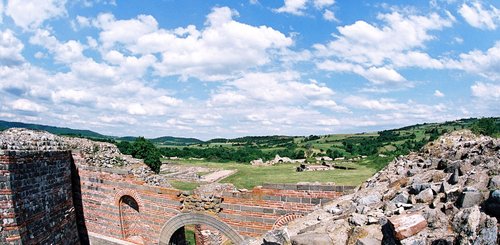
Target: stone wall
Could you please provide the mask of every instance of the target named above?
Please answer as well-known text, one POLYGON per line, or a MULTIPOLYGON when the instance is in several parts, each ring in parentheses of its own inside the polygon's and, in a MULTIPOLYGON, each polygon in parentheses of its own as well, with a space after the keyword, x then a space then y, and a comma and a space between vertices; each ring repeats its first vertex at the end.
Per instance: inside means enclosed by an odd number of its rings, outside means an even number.
POLYGON ((346 192, 350 192, 355 188, 350 186, 345 186, 297 184, 267 184, 259 188, 255 188, 251 191, 247 192, 224 192, 222 196, 224 201, 219 206, 223 209, 219 214, 220 219, 228 224, 238 231, 241 235, 253 237, 259 236, 272 229, 279 220, 285 217, 299 217, 312 211, 319 204, 323 204, 336 198, 342 195, 346 192))
POLYGON ((78 244, 79 242, 72 196, 71 181, 71 155, 69 151, 44 151, 0 150, 0 210, 2 219, 0 225, 0 244, 78 244))

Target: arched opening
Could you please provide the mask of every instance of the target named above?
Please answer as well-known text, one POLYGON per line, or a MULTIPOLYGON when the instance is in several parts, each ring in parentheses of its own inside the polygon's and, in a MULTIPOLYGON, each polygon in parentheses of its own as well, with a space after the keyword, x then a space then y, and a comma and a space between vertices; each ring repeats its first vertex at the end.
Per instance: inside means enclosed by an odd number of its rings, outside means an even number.
POLYGON ((122 234, 122 237, 127 240, 131 240, 139 243, 142 242, 142 238, 140 236, 141 232, 140 217, 140 211, 139 206, 136 200, 132 197, 128 195, 123 195, 119 200, 119 208, 120 222, 122 234))
POLYGON ((200 227, 206 226, 212 228, 214 232, 218 232, 226 237, 233 244, 240 244, 243 242, 243 238, 235 231, 231 227, 225 223, 212 216, 204 214, 198 213, 183 213, 185 214, 180 214, 174 217, 164 224, 160 234, 159 241, 159 245, 177 245, 186 244, 185 237, 185 226, 194 225, 200 227))

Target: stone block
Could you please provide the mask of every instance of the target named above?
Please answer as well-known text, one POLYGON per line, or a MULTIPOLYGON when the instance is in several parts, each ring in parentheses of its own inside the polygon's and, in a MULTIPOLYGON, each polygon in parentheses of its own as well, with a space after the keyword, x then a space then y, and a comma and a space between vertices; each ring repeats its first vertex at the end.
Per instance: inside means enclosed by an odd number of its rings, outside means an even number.
POLYGON ((294 245, 321 245, 332 244, 332 241, 328 234, 324 233, 308 233, 306 234, 302 234, 295 236, 294 235, 291 239, 291 244, 294 245))
POLYGON ((403 215, 395 216, 388 219, 390 223, 394 230, 394 235, 398 240, 402 240, 418 233, 427 227, 427 222, 424 217, 420 214, 405 214, 403 215))
POLYGON ((481 193, 477 191, 465 191, 463 192, 462 192, 457 201, 457 207, 462 208, 467 208, 475 206, 480 204, 483 198, 481 193))

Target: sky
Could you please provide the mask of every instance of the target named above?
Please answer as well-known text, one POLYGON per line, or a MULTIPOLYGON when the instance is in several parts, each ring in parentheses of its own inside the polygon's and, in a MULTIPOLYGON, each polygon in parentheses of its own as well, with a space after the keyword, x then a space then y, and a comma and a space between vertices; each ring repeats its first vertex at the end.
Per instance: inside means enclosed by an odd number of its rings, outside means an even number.
POLYGON ((169 135, 204 139, 253 135, 302 135, 365 132, 393 128, 425 122, 438 122, 473 117, 500 116, 500 1, 423 0, 419 1, 319 0, 218 0, 143 0, 139 1, 113 0, 0 0, 0 119, 5 120, 93 130, 108 135, 123 136, 128 135, 154 137, 169 135))

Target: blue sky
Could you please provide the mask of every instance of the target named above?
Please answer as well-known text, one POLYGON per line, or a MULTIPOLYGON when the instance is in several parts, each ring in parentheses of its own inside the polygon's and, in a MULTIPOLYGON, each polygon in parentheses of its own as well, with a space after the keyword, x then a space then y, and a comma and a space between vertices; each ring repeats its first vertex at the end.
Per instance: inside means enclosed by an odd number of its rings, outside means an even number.
POLYGON ((462 118, 500 115, 500 2, 445 0, 415 1, 255 0, 243 1, 191 1, 157 0, 131 1, 109 0, 0 0, 0 119, 88 129, 111 135, 177 136, 194 137, 203 139, 249 135, 300 135, 360 132, 392 128, 424 122, 438 122, 462 118))

